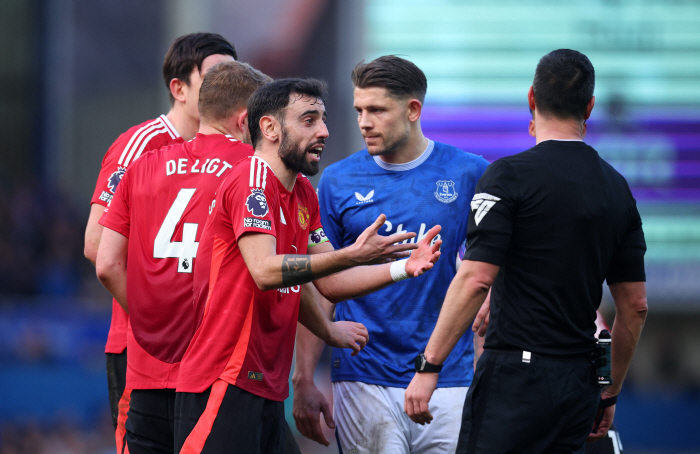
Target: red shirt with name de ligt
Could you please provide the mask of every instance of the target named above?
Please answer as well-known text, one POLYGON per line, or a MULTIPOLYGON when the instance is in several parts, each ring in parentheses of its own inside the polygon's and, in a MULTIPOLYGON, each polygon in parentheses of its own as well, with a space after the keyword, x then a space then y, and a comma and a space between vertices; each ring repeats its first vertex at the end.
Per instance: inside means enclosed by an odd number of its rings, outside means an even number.
POLYGON ((228 136, 198 134, 192 141, 171 146, 145 154, 129 168, 118 188, 110 207, 101 218, 100 223, 128 238, 127 281, 127 295, 130 317, 127 335, 127 389, 160 389, 176 387, 180 361, 196 328, 197 321, 193 307, 193 271, 197 268, 200 245, 204 224, 217 189, 236 162, 254 153, 252 148, 228 136))

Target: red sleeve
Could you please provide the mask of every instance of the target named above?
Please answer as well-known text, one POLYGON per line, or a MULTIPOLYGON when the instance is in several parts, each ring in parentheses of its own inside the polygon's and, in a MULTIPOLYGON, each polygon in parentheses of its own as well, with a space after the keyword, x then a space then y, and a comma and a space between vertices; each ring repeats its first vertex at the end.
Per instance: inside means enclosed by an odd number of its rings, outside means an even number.
POLYGON ((125 171, 125 167, 118 164, 119 157, 125 145, 122 135, 115 141, 104 156, 92 198, 91 203, 95 203, 103 206, 108 207, 123 176, 125 171))
POLYGON ((99 224, 117 232, 128 238, 130 233, 130 196, 131 192, 129 175, 131 171, 125 174, 115 193, 110 205, 104 212, 100 219, 99 224))
POLYGON ((222 198, 226 206, 226 210, 230 216, 230 221, 237 239, 243 234, 249 232, 265 233, 276 236, 276 219, 279 215, 275 216, 280 210, 279 197, 275 181, 272 181, 273 172, 264 162, 258 158, 253 157, 250 161, 246 159, 242 161, 232 169, 232 184, 228 186, 226 193, 222 194, 222 198))

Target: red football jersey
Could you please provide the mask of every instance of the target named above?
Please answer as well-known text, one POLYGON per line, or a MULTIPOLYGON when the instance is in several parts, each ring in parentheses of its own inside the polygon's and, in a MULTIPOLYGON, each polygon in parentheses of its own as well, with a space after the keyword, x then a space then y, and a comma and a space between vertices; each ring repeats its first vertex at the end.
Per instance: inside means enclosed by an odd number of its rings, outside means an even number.
MULTIPOLYGON (((108 150, 103 159, 101 168, 91 202, 107 207, 110 203, 118 185, 128 165, 145 152, 163 147, 169 144, 183 141, 180 136, 164 114, 156 119, 145 122, 131 128, 121 135, 117 139, 108 150)), ((112 316, 108 338, 105 349, 105 353, 122 353, 126 347, 128 316, 117 302, 113 299, 112 306, 112 316)))
POLYGON ((266 233, 276 237, 276 254, 306 254, 310 232, 321 227, 318 200, 311 184, 305 177, 299 175, 292 192, 287 191, 264 160, 257 156, 238 163, 223 183, 217 195, 214 208, 205 227, 199 264, 194 278, 195 306, 202 320, 182 360, 177 390, 185 392, 203 392, 218 378, 254 394, 271 400, 282 401, 289 395, 288 380, 292 360, 300 298, 300 286, 263 291, 259 290, 246 266, 237 244, 238 237, 248 232, 266 233))
POLYGON ((111 204, 100 220, 101 224, 129 238, 127 268, 127 298, 130 310, 130 316, 127 340, 127 389, 152 389, 175 388, 180 361, 196 328, 197 322, 193 305, 193 270, 197 267, 199 243, 208 213, 218 187, 236 162, 253 154, 253 148, 228 136, 198 134, 191 142, 173 145, 145 154, 126 172, 111 204))

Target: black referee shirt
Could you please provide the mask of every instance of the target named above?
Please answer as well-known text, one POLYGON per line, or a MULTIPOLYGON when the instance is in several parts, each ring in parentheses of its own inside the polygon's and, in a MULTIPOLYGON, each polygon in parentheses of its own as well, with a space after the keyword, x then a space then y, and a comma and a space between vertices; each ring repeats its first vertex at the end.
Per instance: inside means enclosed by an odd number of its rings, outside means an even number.
POLYGON ((498 160, 489 166, 479 181, 471 204, 466 259, 491 263, 501 267, 492 288, 490 321, 484 348, 525 350, 537 353, 562 356, 588 352, 594 348, 596 311, 601 301, 603 283, 645 281, 644 256, 646 249, 641 220, 633 197, 625 179, 598 155, 594 149, 582 142, 548 140, 522 153, 498 160))

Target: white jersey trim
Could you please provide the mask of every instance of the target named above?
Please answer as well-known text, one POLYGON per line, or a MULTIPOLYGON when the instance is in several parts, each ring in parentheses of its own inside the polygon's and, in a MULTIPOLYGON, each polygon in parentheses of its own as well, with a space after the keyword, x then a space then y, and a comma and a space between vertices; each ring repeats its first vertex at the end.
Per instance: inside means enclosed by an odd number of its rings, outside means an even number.
POLYGON ((405 171, 413 169, 419 166, 428 159, 432 152, 434 148, 434 142, 429 139, 429 143, 426 149, 419 157, 412 161, 406 163, 398 164, 387 163, 380 158, 380 156, 374 156, 374 161, 382 168, 386 170, 397 171, 405 171))
POLYGON ((263 159, 257 156, 253 156, 251 159, 251 163, 249 185, 251 187, 260 188, 264 191, 266 187, 267 173, 270 168, 269 164, 263 159))
POLYGON ((169 121, 162 115, 157 119, 148 123, 137 130, 130 139, 123 151, 117 164, 127 167, 131 162, 139 157, 150 140, 157 135, 167 132, 173 139, 176 138, 168 127, 169 121))
POLYGON ((172 139, 180 138, 180 134, 178 132, 169 120, 166 115, 162 114, 160 117, 163 121, 168 129, 172 139))

